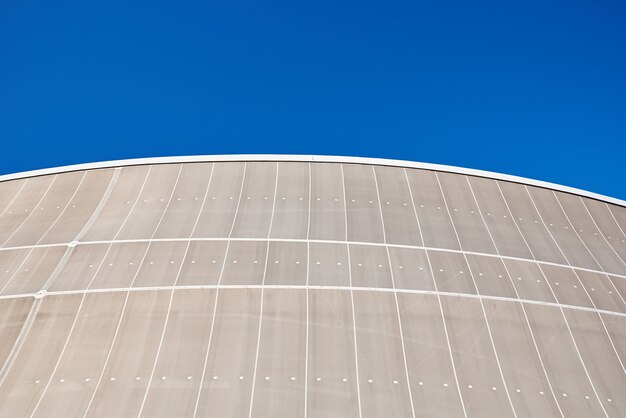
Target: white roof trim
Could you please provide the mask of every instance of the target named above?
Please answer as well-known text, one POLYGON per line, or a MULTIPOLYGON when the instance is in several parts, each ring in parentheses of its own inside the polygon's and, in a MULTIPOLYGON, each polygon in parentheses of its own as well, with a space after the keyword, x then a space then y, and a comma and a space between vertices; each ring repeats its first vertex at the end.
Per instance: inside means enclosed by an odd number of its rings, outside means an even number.
POLYGON ((43 169, 10 174, 0 176, 0 182, 24 178, 67 172, 127 166, 175 163, 206 162, 251 161, 322 162, 365 164, 422 169, 483 177, 535 186, 574 194, 618 205, 626 207, 626 201, 607 196, 557 184, 505 174, 473 169, 445 165, 399 160, 372 158, 341 156, 309 155, 269 154, 234 154, 232 155, 212 155, 190 156, 160 157, 119 160, 89 163, 43 169))

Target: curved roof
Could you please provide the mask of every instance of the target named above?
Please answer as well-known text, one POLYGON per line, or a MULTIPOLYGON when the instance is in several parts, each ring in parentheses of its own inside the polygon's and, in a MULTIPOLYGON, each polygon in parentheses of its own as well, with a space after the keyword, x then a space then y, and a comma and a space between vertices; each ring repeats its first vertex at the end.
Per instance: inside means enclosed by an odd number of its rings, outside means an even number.
POLYGON ((385 166, 413 168, 455 173, 488 178, 530 185, 574 194, 626 207, 626 201, 608 196, 553 183, 511 175, 481 170, 445 165, 401 160, 343 156, 310 155, 270 154, 234 154, 230 155, 207 155, 156 157, 106 161, 49 168, 9 174, 0 176, 0 182, 29 177, 83 170, 139 165, 198 162, 254 161, 281 161, 304 162, 329 162, 378 165, 385 166))

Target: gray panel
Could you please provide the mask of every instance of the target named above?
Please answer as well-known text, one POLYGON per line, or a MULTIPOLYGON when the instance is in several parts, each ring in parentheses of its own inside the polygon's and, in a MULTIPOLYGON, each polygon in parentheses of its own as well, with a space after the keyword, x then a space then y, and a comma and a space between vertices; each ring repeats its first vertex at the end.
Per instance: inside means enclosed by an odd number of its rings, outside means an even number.
POLYGON ((20 198, 21 191, 29 179, 17 179, 19 180, 6 181, 0 183, 0 214, 4 213, 7 210, 11 203, 20 198))
MULTIPOLYGON (((44 196, 50 187, 54 182, 57 176, 43 176, 29 179, 27 183, 17 199, 8 207, 0 218, 0 243, 6 243, 11 237, 30 216, 33 212, 37 210, 36 206, 44 196)), ((6 247, 6 245, 1 246, 6 247)))
MULTIPOLYGON (((605 416, 600 405, 595 397, 591 386, 576 352, 574 345, 565 322, 559 308, 528 304, 524 305, 541 355, 554 390, 565 417, 596 417, 605 416)), ((548 392, 544 392, 543 396, 549 396, 548 392)))
POLYGON ((537 417, 560 416, 558 402, 552 394, 550 384, 543 370, 543 366, 533 339, 533 335, 527 325, 522 306, 516 303, 491 300, 484 300, 484 306, 500 361, 503 373, 517 416, 528 417, 537 417))
POLYGON ((601 266, 604 271, 620 274, 626 274, 626 266, 619 256, 601 235, 601 233, 590 216, 579 196, 569 194, 560 192, 555 192, 556 196, 576 233, 583 242, 588 250, 592 253, 594 258, 601 266))
POLYGON ((614 287, 610 278, 603 274, 580 270, 576 270, 576 274, 582 283, 597 309, 626 313, 626 305, 614 287))
POLYGON ((522 299, 546 302, 553 303, 557 302, 537 263, 525 261, 502 259, 512 280, 519 296, 522 299))
POLYGON ((622 206, 618 206, 613 204, 607 204, 611 213, 615 219, 619 226, 622 232, 626 232, 626 208, 622 206))
MULTIPOLYGON (((621 300, 625 300, 626 298, 626 278, 620 277, 609 276, 610 280, 613 284, 617 290, 617 295, 619 296, 621 300)), ((608 289, 608 293, 612 296, 615 292, 610 289, 608 289)))
POLYGON ((220 290, 217 310, 211 343, 209 348, 204 381, 199 397, 198 407, 196 416, 203 417, 241 417, 248 416, 249 410, 259 322, 261 292, 257 290, 220 290))
MULTIPOLYGON (((611 211, 606 203, 590 199, 583 199, 583 203, 588 210, 602 234, 613 248, 620 256, 622 260, 626 260, 626 236, 620 229, 611 211)), ((624 210, 613 205, 615 211, 624 210)))
POLYGON ((373 168, 367 165, 345 164, 343 165, 346 199, 346 204, 348 228, 348 240, 360 242, 373 242, 380 243, 384 242, 383 228, 373 168))
POLYGON ((437 297, 432 295, 406 294, 398 293, 398 301, 402 323, 407 362, 416 417, 464 417, 463 406, 457 389, 455 375, 451 360, 443 322, 437 297))
POLYGON ((393 294, 354 291, 354 305, 356 320, 356 331, 361 399, 362 417, 379 417, 383 416, 404 417, 412 417, 412 411, 403 357, 403 353, 396 305, 393 294))
POLYGON ((24 260, 30 253, 32 249, 21 249, 19 250, 6 250, 0 251, 0 290, 5 288, 5 287, 12 279, 17 272, 17 270, 21 268, 24 260))
POLYGON ((59 217, 66 209, 72 196, 83 179, 85 172, 77 172, 57 175, 55 182, 51 184, 51 186, 42 199, 11 237, 4 244, 5 247, 10 247, 30 245, 39 243, 45 234, 55 223, 59 217))
POLYGON ((153 377, 145 401, 144 408, 141 415, 147 417, 192 417, 196 401, 206 354, 214 306, 215 290, 209 290, 176 290, 173 299, 169 319, 153 377), (161 378, 166 375, 165 381, 161 378))
POLYGON ((465 176, 456 175, 447 173, 437 173, 447 203, 448 209, 463 249, 467 251, 472 251, 493 254, 496 252, 482 217, 465 176))
POLYGON ((314 286, 350 286, 350 277, 347 245, 343 244, 327 244, 311 242, 309 245, 309 285, 314 286))
POLYGON ((269 253, 265 284, 270 285, 298 285, 302 286, 306 285, 307 273, 307 243, 303 242, 269 242, 269 253))
POLYGON ((506 269, 501 259, 494 257, 480 256, 467 253, 466 258, 478 288, 479 294, 484 295, 504 297, 512 298, 516 298, 516 294, 506 269))
POLYGON ((139 198, 139 194, 146 181, 148 174, 153 170, 148 166, 122 167, 115 186, 97 218, 85 234, 83 239, 87 241, 106 240, 114 238, 126 219, 135 203, 139 198))
POLYGON ((565 314, 590 377, 596 389, 597 393, 609 416, 621 416, 626 410, 626 374, 615 352, 612 348, 612 344, 597 313, 577 310, 565 309, 565 314))
POLYGON ((110 248, 111 244, 92 244, 88 245, 80 245, 74 248, 69 258, 54 281, 47 290, 52 291, 81 290, 87 288, 91 282, 110 248))
POLYGON ((183 260, 188 243, 181 241, 168 241, 160 242, 156 241, 151 243, 134 281, 131 287, 170 286, 174 285, 183 260))
POLYGON ((582 306, 592 308, 593 305, 572 269, 548 265, 542 265, 541 268, 553 291, 556 296, 558 303, 567 305, 582 306))
POLYGON ((412 202, 407 179, 403 168, 374 166, 377 180, 386 238, 387 243, 419 246, 423 245, 420 232, 412 202))
POLYGON ((484 220, 498 249, 499 254, 508 256, 524 258, 533 258, 511 215, 506 203, 495 180, 477 177, 468 177, 467 177, 474 192, 479 208, 482 212, 484 220))
POLYGON ((562 210, 552 190, 528 187, 528 191, 538 210, 544 222, 566 257, 572 265, 598 270, 600 267, 593 257, 573 230, 565 214, 562 210))
POLYGON ((329 164, 317 163, 311 165, 311 214, 309 238, 320 240, 346 240, 346 215, 344 203, 344 197, 341 165, 337 164, 329 164))
POLYGON ((94 171, 87 171, 83 180, 67 207, 45 236, 40 241, 41 244, 72 242, 91 217, 94 211, 99 204, 110 182, 113 175, 113 170, 98 170, 94 171))
POLYGON ((299 417, 304 415, 305 366, 306 344, 306 309, 305 290, 281 290, 265 289, 264 296, 262 327, 258 351, 258 361, 255 386, 253 397, 254 400, 251 417, 299 417))
POLYGON ((138 269, 140 266, 148 248, 148 242, 133 242, 129 243, 113 244, 106 258, 99 268, 95 277, 89 288, 94 289, 121 288, 130 287, 138 269))
POLYGON ((352 280, 352 286, 357 287, 392 288, 393 286, 389 262, 386 250, 384 246, 356 245, 349 245, 352 280))
POLYGON ((477 291, 463 254, 440 251, 428 251, 429 256, 438 290, 442 292, 461 293, 477 294, 477 291))
POLYGON ((406 169, 417 215, 421 227, 422 237, 425 246, 431 247, 451 249, 459 249, 459 244, 449 215, 446 210, 446 206, 435 173, 431 171, 412 169, 406 169))
POLYGON ((554 241, 549 234, 523 185, 501 181, 497 181, 508 205, 518 226, 521 231, 535 258, 539 260, 563 264, 567 263, 554 241))
POLYGON ((221 284, 226 285, 261 285, 263 281, 265 265, 267 254, 267 248, 268 242, 258 241, 234 241, 230 243, 224 267, 223 276, 221 284))
POLYGON ((240 203, 232 233, 232 237, 247 238, 268 238, 269 231, 272 218, 276 184, 276 179, 278 167, 278 163, 249 162, 247 166, 240 203))
POLYGON ((0 300, 0 370, 1 370, 14 346, 26 319, 29 313, 34 300, 33 298, 16 298, 14 299, 0 300))
POLYGON ((498 417, 513 416, 513 411, 509 402, 490 340, 486 323, 479 300, 467 298, 451 297, 441 297, 445 320, 447 324, 452 352, 454 359, 461 392, 469 416, 488 417, 498 417))
MULTIPOLYGON (((108 361, 102 373, 101 380, 95 392, 93 401, 86 416, 106 417, 121 416, 136 416, 139 411, 158 349, 170 298, 170 291, 147 291, 143 292, 129 292, 128 300, 117 336, 113 343, 108 361)), ((164 376, 155 376, 157 380, 164 376)))
POLYGON ((178 285, 182 286, 195 285, 214 285, 218 283, 223 264, 226 251, 227 241, 195 241, 190 243, 184 265, 179 278, 178 285))
POLYGON ((116 238, 121 240, 128 239, 142 239, 151 238, 155 231, 172 196, 173 191, 181 170, 181 165, 158 165, 152 167, 149 176, 136 204, 123 227, 119 232, 116 238))
POLYGON ((603 321, 614 344, 615 348, 622 363, 626 362, 626 317, 613 315, 601 314, 603 321))
POLYGON ((72 417, 83 415, 90 401, 97 384, 99 376, 105 363, 123 307, 126 293, 103 293, 101 294, 86 294, 71 335, 67 341, 63 354, 58 361, 56 372, 47 380, 42 380, 40 384, 45 385, 49 383, 48 387, 41 397, 36 416, 72 417))
POLYGON ((235 216, 235 212, 241 191, 244 173, 244 163, 214 163, 213 171, 210 188, 203 208, 198 221, 193 237, 216 237, 221 238, 228 237, 235 216))
POLYGON ((425 250, 406 248, 390 247, 389 252, 390 260, 396 289, 405 289, 435 291, 434 283, 429 266, 425 250))
POLYGON ((212 172, 213 164, 208 164, 199 163, 195 164, 183 164, 180 176, 170 203, 166 210, 160 225, 154 236, 156 238, 185 238, 190 236, 204 202, 212 172))
POLYGON ((62 257, 66 251, 66 247, 41 247, 39 248, 34 248, 21 266, 19 271, 15 273, 10 281, 5 286, 0 293, 4 295, 17 294, 33 293, 41 290, 43 286, 57 266, 62 257))
POLYGON ((44 389, 47 380, 50 376, 65 342, 74 319, 81 298, 80 294, 44 299, 41 304, 37 316, 6 378, 0 388, 0 397, 2 404, 0 411, 0 417, 19 417, 28 416, 36 404, 44 389))
POLYGON ((353 323, 350 291, 309 290, 309 322, 308 395, 308 417, 315 418, 330 418, 359 417, 359 410, 356 377, 355 354, 355 345, 353 337, 353 323))
POLYGON ((309 208, 309 163, 286 163, 280 162, 279 169, 277 191, 274 213, 274 217, 270 234, 270 238, 307 239, 309 208))

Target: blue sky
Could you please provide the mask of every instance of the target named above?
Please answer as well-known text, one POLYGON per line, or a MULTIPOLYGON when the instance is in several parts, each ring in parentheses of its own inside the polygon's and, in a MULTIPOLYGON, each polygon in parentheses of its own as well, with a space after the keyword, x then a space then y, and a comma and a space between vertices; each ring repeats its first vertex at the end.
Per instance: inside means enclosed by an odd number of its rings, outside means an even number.
POLYGON ((275 1, 62 1, 0 0, 0 174, 68 164, 115 159, 190 154, 267 153, 324 154, 395 158, 483 169, 550 181, 626 199, 626 3, 617 1, 527 1, 459 2, 275 1))

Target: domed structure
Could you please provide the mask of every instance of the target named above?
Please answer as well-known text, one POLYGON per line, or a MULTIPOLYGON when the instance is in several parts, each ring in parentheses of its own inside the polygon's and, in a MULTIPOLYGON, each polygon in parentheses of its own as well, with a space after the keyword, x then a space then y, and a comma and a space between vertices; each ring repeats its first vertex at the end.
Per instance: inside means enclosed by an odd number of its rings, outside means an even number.
POLYGON ((0 177, 0 416, 97 417, 608 417, 626 416, 626 202, 556 185, 473 170, 398 161, 337 157, 256 155, 161 158, 80 165, 0 177))

